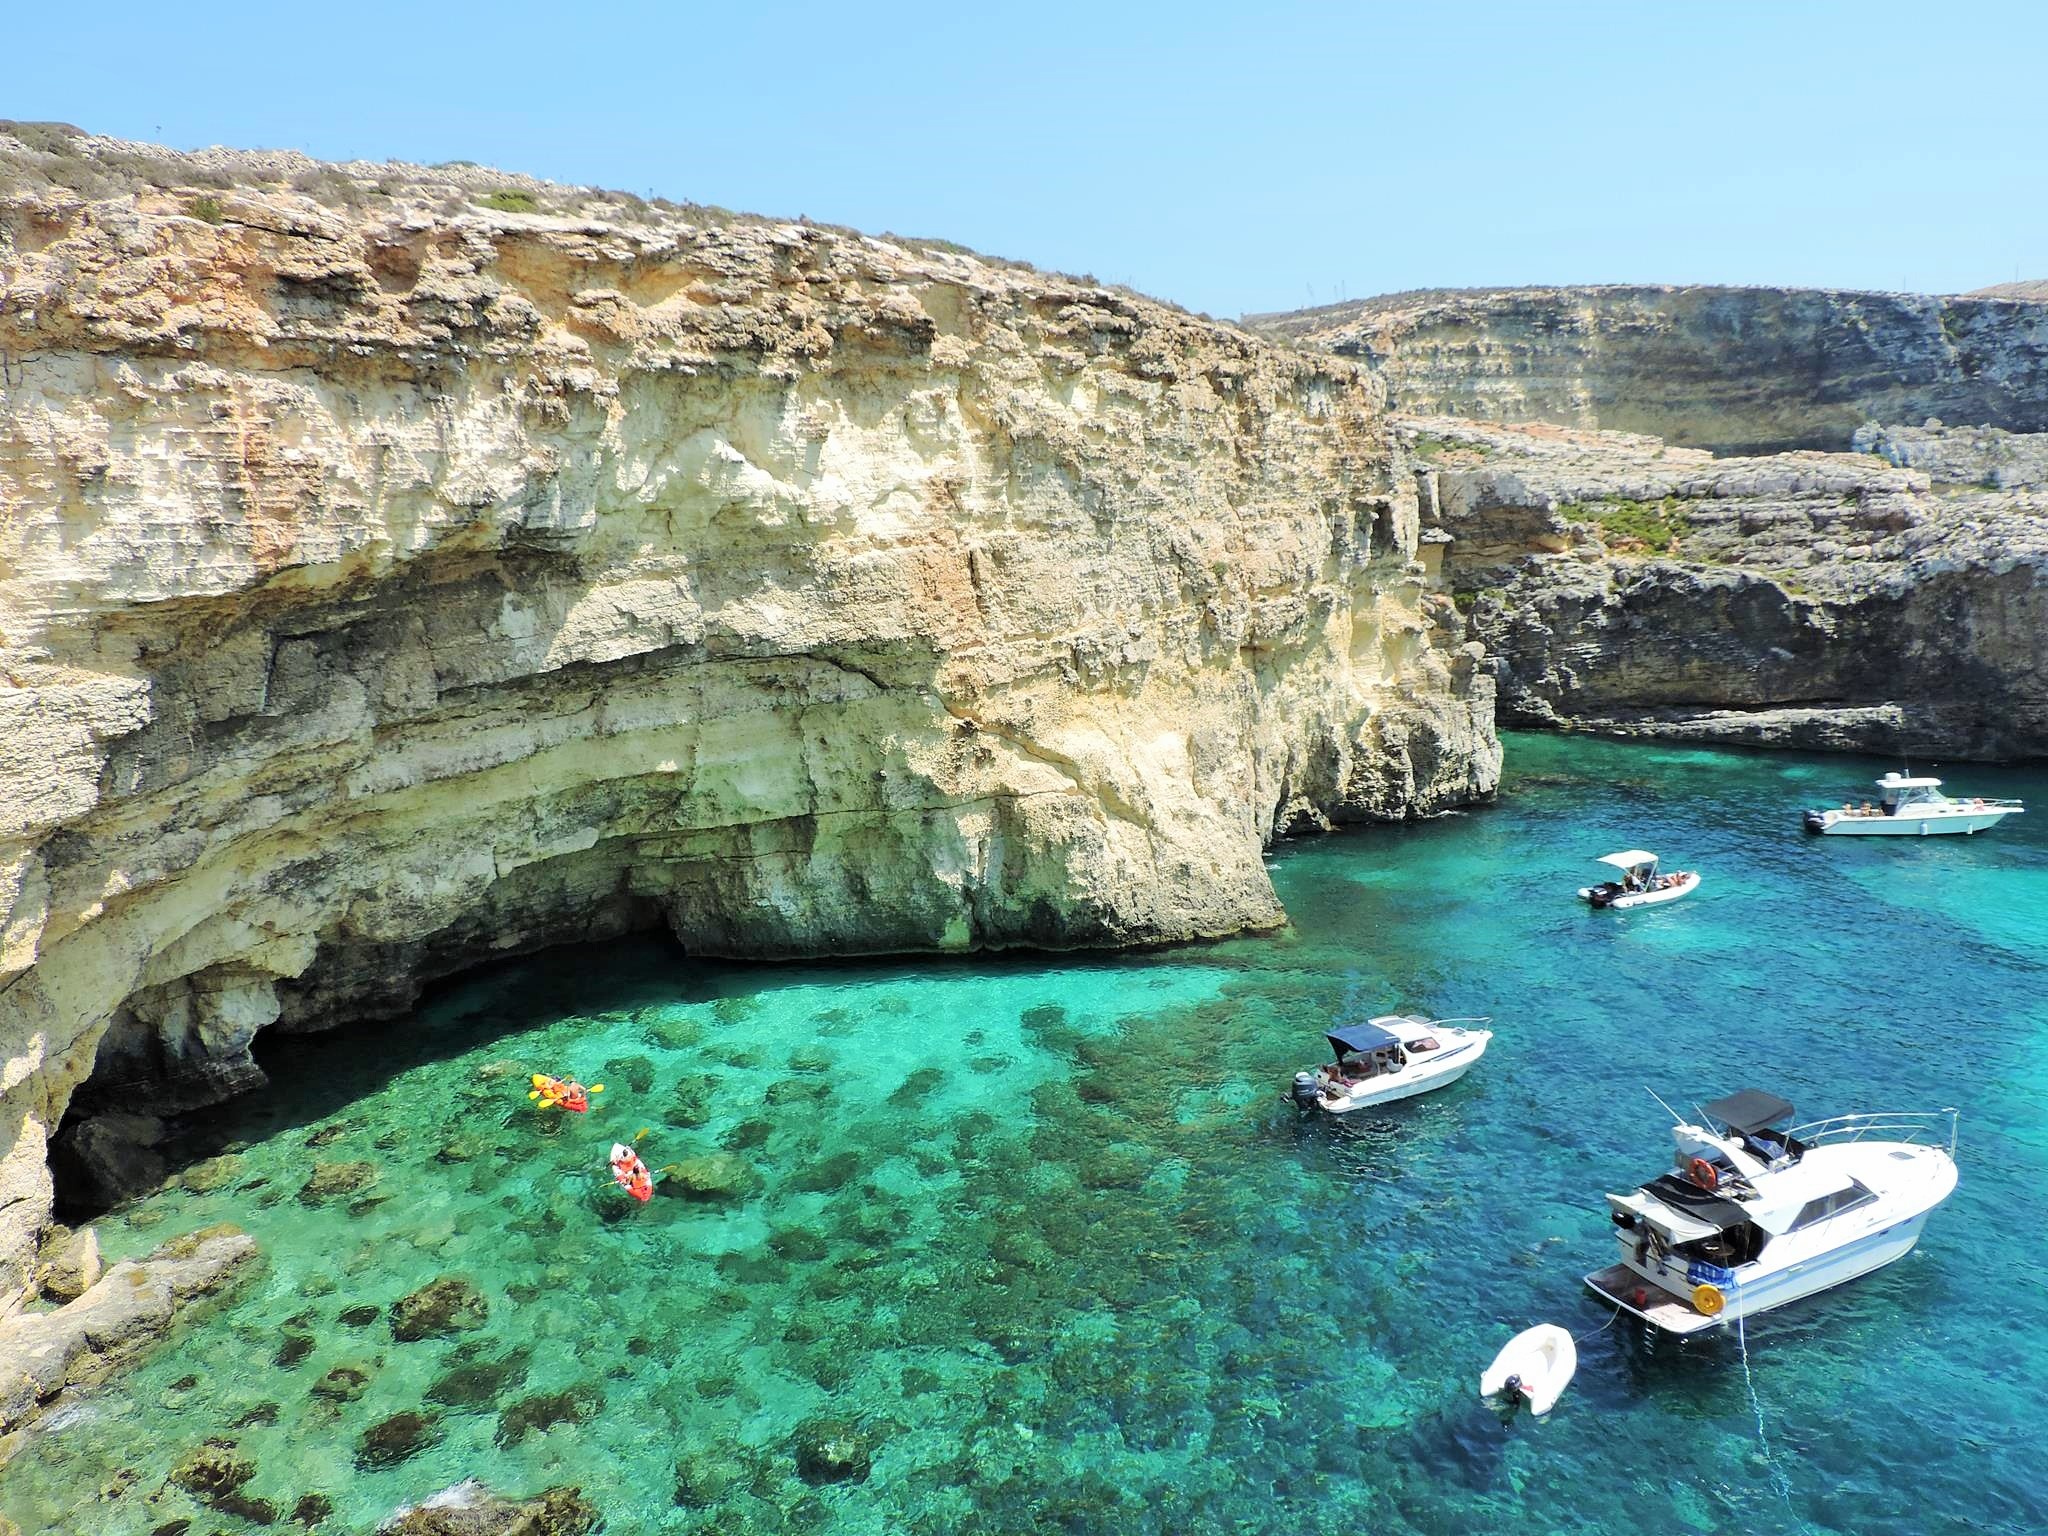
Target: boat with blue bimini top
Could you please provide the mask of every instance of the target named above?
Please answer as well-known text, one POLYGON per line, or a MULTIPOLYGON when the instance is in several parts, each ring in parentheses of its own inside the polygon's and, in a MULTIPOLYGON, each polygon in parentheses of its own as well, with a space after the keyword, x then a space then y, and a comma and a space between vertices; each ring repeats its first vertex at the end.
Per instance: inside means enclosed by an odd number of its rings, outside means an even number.
POLYGON ((1584 1278, 1599 1297, 1668 1332, 1691 1335, 1833 1288, 1896 1260, 1913 1248, 1930 1213, 1954 1191, 1958 1177, 1954 1156, 1956 1111, 1859 1114, 1792 1126, 1792 1104, 1765 1091, 1746 1089, 1698 1109, 1702 1125, 1675 1119, 1676 1168, 1626 1195, 1608 1194, 1622 1261, 1584 1278))
POLYGON ((1481 1059, 1492 1037, 1491 1031, 1461 1027, 1491 1022, 1483 1017, 1438 1021, 1415 1015, 1387 1015, 1330 1030, 1326 1035, 1335 1057, 1332 1063, 1295 1074, 1291 1095, 1301 1108, 1339 1114, 1414 1096, 1454 1083, 1481 1059))
POLYGON ((1845 804, 1839 809, 1807 810, 1802 821, 1806 831, 1817 835, 1916 836, 1975 833, 1996 826, 2004 817, 2023 813, 2023 803, 2013 798, 1953 798, 1942 792, 1939 778, 1912 777, 1892 772, 1875 781, 1880 793, 1878 803, 1845 804))

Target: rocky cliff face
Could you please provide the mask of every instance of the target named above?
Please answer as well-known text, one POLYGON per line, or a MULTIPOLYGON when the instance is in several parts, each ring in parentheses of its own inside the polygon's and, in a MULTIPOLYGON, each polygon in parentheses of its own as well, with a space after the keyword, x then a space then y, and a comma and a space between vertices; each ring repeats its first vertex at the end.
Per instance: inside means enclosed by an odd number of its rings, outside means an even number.
POLYGON ((1806 448, 1843 449, 1865 421, 1919 422, 1928 417, 2034 433, 2048 431, 2048 303, 2022 294, 1949 297, 1775 288, 1588 286, 1404 294, 1288 314, 1247 317, 1264 334, 1367 361, 1384 380, 1396 410, 1500 422, 1535 421, 1661 436, 1672 443, 1744 454, 1806 448))
POLYGON ((99 1111, 184 1109, 260 1082, 251 1039, 405 1008, 424 979, 497 951, 663 923, 693 951, 760 956, 1186 940, 1280 921, 1260 848, 1287 825, 1425 814, 1490 793, 1498 770, 1490 681, 1418 555, 1417 502, 1368 375, 1343 360, 1304 358, 1134 296, 901 242, 605 198, 475 170, 318 166, 293 156, 173 156, 125 144, 0 136, 0 505, 0 1311, 25 1295, 52 1194, 44 1148, 69 1110, 77 1165, 120 1177, 99 1111))
POLYGON ((1901 751, 1950 759, 2031 757, 2048 753, 2048 495, 2023 483, 2041 440, 1978 432, 1870 431, 1864 441, 1912 464, 1929 463, 1980 483, 1948 484, 1870 453, 1721 458, 1644 438, 1533 425, 1509 429, 1441 419, 1405 419, 1401 427, 1418 450, 1426 524, 1451 538, 1442 569, 1497 671, 1503 717, 1521 723, 1751 744, 1901 751), (1993 470, 2012 477, 2002 489, 1982 483, 1993 470))

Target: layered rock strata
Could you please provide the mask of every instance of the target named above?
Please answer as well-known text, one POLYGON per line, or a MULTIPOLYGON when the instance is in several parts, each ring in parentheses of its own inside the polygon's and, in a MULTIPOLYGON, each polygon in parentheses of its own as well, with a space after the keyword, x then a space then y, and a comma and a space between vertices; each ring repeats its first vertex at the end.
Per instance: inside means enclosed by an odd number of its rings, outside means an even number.
MULTIPOLYGON (((1941 759, 2034 757, 2048 751, 2048 492, 1950 484, 1872 454, 1795 453, 1761 458, 1719 458, 1646 438, 1541 426, 1494 427, 1444 419, 1405 418, 1401 426, 1416 448, 1426 525, 1450 539, 1441 569, 1495 668, 1504 721, 1747 744, 1906 752, 1941 759)), ((1983 435, 1872 429, 1865 442, 1979 472, 1992 453, 2003 466, 2031 462, 2034 439, 2007 439, 1985 449, 1983 435)))
POLYGON ((88 1163, 119 1164, 86 1112, 180 1111, 259 1083, 253 1037, 404 1010, 424 979, 496 952, 663 923, 694 952, 752 956, 1134 943, 1218 935, 1281 920, 1260 849, 1285 826, 1428 814, 1490 793, 1498 771, 1490 681, 1419 556, 1416 494, 1363 369, 1296 355, 1137 297, 935 248, 616 199, 466 168, 317 167, 291 156, 175 156, 99 140, 0 141, 16 181, 0 208, 0 1207, 0 1308, 23 1297, 52 1195, 44 1148, 68 1112, 88 1163))
POLYGON ((1957 297, 1758 287, 1590 285, 1400 294, 1311 310, 1246 318, 1262 334, 1365 361, 1381 376, 1398 411, 1497 422, 1535 421, 1661 436, 1671 443, 1736 453, 1845 448, 1866 421, 1917 422, 1930 418, 2030 432, 2048 431, 2048 303, 2025 292, 1957 297))

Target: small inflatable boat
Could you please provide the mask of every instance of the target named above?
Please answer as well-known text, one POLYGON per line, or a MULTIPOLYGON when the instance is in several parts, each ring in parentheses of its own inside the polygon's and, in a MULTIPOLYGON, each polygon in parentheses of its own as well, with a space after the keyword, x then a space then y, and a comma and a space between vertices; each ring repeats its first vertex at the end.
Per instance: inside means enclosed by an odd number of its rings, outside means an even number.
POLYGON ((1510 1340, 1480 1377, 1481 1397, 1511 1405, 1524 1404, 1537 1415, 1549 1413, 1576 1370, 1576 1349, 1571 1335, 1562 1327, 1548 1324, 1531 1327, 1510 1340))

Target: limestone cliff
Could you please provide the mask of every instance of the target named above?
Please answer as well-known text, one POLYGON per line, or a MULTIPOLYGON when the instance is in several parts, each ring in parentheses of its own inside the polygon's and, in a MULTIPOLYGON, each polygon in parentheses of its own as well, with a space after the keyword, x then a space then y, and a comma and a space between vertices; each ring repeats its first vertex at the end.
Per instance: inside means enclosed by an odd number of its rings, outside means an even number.
POLYGON ((1746 454, 1804 448, 1843 449, 1866 420, 1917 423, 1927 418, 2036 433, 2048 430, 2048 302, 2024 293, 1949 297, 1810 289, 1598 285, 1402 294, 1286 314, 1247 317, 1261 334, 1367 361, 1384 380, 1394 409, 1496 422, 1535 421, 1661 436, 1672 443, 1746 454))
POLYGON ((1135 296, 915 243, 667 207, 468 168, 324 167, 291 155, 191 155, 20 129, 0 153, 0 639, 0 1310, 22 1298, 52 1194, 44 1146, 68 1110, 183 1109, 259 1082, 251 1038, 404 1009, 424 979, 497 951, 663 923, 692 951, 759 956, 1180 940, 1280 921, 1260 849, 1289 824, 1422 815, 1490 793, 1498 770, 1491 683, 1418 555, 1417 501, 1368 374, 1344 360, 1304 357, 1135 296))
POLYGON ((1504 720, 1747 744, 1898 751, 1948 759, 2048 755, 2048 496, 2027 478, 2045 459, 2039 439, 1988 433, 1873 428, 1860 435, 1873 454, 1792 453, 1760 458, 1720 458, 1646 438, 1542 426, 1503 427, 1412 417, 1401 425, 1416 448, 1427 525, 1451 539, 1441 568, 1496 669, 1504 720), (1942 483, 1891 458, 1965 475, 1976 484, 1942 483))

